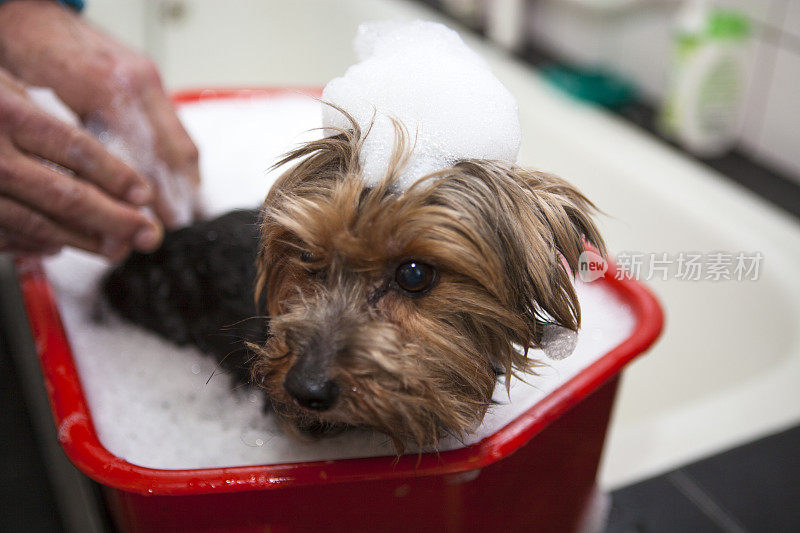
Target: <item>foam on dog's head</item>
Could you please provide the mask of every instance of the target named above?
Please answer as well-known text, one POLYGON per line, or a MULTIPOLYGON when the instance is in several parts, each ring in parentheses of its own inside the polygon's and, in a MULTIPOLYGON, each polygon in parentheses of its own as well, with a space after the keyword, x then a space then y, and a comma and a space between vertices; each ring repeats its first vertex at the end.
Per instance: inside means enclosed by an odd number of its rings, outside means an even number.
MULTIPOLYGON (((448 167, 459 160, 471 158, 515 162, 518 154, 521 135, 516 100, 491 72, 486 62, 466 46, 457 33, 438 23, 417 21, 410 23, 381 22, 360 25, 354 45, 360 62, 349 68, 343 77, 335 78, 325 88, 322 99, 339 107, 351 115, 363 131, 370 130, 360 154, 364 178, 371 186, 376 184, 386 175, 395 142, 394 118, 408 129, 415 147, 397 185, 402 190, 422 176, 448 167)), ((325 106, 323 122, 326 127, 347 129, 351 125, 344 115, 332 107, 325 106)))

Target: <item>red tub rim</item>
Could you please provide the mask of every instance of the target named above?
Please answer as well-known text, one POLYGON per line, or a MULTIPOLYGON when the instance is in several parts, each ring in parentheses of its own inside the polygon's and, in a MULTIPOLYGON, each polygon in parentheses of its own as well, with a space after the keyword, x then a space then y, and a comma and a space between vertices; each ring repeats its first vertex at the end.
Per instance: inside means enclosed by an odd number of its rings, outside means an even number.
MULTIPOLYGON (((41 365, 45 384, 62 447, 75 466, 89 477, 106 486, 135 493, 159 495, 185 495, 268 489, 303 485, 451 474, 482 468, 512 453, 525 444, 564 412, 590 394, 615 375, 629 362, 653 344, 663 329, 663 312, 656 298, 645 286, 630 279, 616 279, 616 267, 611 263, 603 281, 631 308, 636 321, 633 332, 628 338, 497 432, 472 445, 455 450, 399 457, 374 457, 280 464, 177 470, 154 469, 131 464, 109 452, 100 442, 95 430, 52 290, 39 260, 34 258, 17 258, 17 269, 24 302, 41 365)), ((305 94, 318 97, 321 90, 313 88, 266 88, 262 89, 205 89, 180 92, 174 96, 175 103, 180 104, 212 99, 305 94)))

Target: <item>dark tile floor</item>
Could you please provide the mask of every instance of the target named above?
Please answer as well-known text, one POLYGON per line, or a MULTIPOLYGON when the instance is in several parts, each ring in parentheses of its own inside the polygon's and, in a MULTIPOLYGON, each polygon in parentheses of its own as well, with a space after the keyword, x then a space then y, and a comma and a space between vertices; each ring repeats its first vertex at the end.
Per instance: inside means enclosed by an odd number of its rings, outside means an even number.
POLYGON ((783 432, 686 466, 661 476, 620 489, 612 494, 612 507, 606 533, 729 532, 800 532, 800 426, 783 432))

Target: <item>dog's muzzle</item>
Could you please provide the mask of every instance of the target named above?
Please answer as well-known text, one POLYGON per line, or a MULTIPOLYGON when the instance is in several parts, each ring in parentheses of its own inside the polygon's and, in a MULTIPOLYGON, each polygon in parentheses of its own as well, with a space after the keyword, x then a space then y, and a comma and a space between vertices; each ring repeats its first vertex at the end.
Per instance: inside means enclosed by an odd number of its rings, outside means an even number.
POLYGON ((283 385, 288 394, 302 407, 317 411, 325 411, 331 408, 336 402, 340 393, 340 389, 336 382, 328 377, 326 372, 329 358, 324 350, 313 350, 302 354, 286 374, 283 385))

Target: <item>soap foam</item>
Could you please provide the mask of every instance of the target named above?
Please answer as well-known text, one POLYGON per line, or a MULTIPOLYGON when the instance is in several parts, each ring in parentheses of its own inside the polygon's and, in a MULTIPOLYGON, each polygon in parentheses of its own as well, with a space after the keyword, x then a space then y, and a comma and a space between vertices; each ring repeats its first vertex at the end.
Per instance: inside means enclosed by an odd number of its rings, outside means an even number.
MULTIPOLYGON (((324 89, 322 98, 349 113, 363 132, 369 132, 360 155, 364 178, 372 187, 386 175, 395 142, 394 118, 407 129, 414 150, 396 186, 404 190, 422 176, 448 167, 461 159, 478 158, 515 163, 518 154, 521 136, 517 104, 512 95, 492 73, 485 61, 466 46, 457 33, 438 23, 418 21, 409 23, 385 22, 361 24, 353 46, 360 61, 348 69, 343 77, 335 78, 324 89)), ((325 128, 349 129, 351 125, 343 114, 331 106, 322 109, 325 128)))
MULTIPOLYGON (((102 443, 110 452, 134 464, 153 468, 176 469, 283 463, 387 455, 393 455, 391 444, 383 434, 356 429, 316 442, 298 442, 280 432, 273 415, 265 410, 261 392, 237 385, 217 369, 215 360, 191 347, 179 347, 107 313, 97 322, 100 299, 97 286, 109 266, 106 260, 70 250, 44 262, 57 299, 94 424, 102 443)), ((204 178, 202 193, 213 215, 238 207, 258 206, 279 172, 268 170, 282 153, 315 135, 306 131, 319 126, 320 104, 310 97, 286 96, 267 99, 223 100, 184 105, 179 114, 201 151, 201 168, 204 178)), ((497 431, 629 336, 635 322, 628 308, 604 284, 595 282, 576 286, 582 307, 583 324, 574 353, 564 360, 548 360, 537 350, 531 356, 546 363, 539 375, 511 381, 510 400, 502 383, 495 390, 496 406, 492 406, 479 429, 463 442, 446 438, 440 449, 452 449, 476 442, 497 431)), ((69 434, 69 423, 60 429, 65 439, 69 434)))

